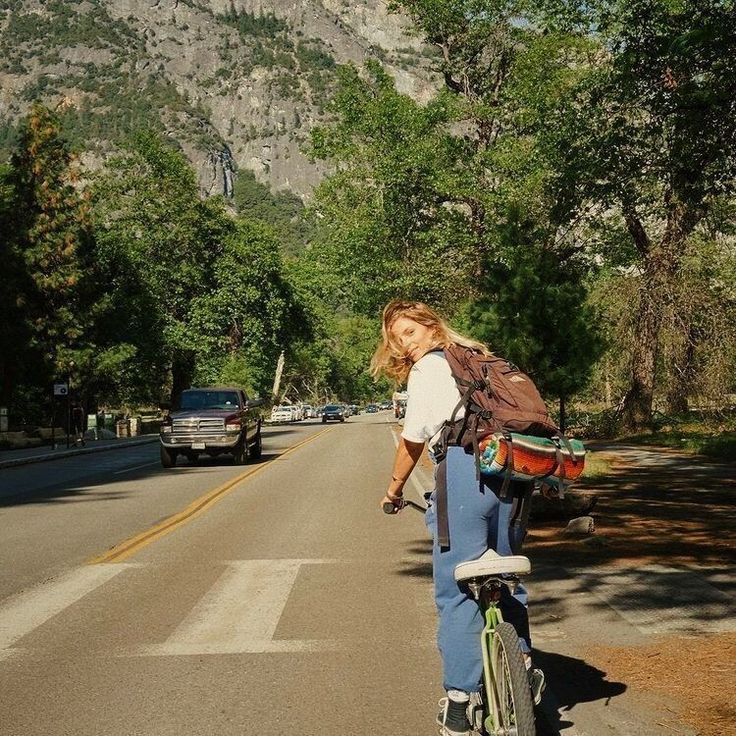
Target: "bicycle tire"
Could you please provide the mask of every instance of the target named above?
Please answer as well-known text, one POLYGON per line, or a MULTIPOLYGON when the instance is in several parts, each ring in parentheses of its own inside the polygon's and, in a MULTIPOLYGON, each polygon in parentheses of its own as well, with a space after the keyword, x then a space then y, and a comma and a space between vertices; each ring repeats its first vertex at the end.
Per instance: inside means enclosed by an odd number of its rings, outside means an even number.
MULTIPOLYGON (((536 732, 534 713, 531 691, 523 656, 519 647, 518 633, 509 622, 500 622, 494 632, 494 645, 490 663, 493 676, 497 679, 492 688, 497 698, 497 717, 500 722, 495 724, 495 732, 517 736, 535 736, 536 732)), ((492 704, 486 705, 493 710, 492 704)), ((492 736, 494 731, 489 731, 492 736)))

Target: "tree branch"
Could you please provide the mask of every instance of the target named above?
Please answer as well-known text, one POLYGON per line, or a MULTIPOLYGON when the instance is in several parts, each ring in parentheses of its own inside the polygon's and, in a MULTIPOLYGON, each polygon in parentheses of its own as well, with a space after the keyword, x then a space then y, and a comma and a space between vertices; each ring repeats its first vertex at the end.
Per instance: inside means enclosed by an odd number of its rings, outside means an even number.
POLYGON ((627 228, 635 244, 638 253, 642 256, 648 255, 651 249, 651 242, 640 219, 632 206, 624 206, 624 217, 627 228))

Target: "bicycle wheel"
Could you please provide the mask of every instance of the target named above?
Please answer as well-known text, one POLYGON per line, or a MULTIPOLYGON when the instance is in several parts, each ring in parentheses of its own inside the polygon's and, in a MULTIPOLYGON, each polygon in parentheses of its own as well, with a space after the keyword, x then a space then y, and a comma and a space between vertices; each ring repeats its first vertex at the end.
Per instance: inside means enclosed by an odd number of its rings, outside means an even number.
POLYGON ((515 628, 508 622, 502 622, 495 628, 490 664, 492 676, 495 680, 491 688, 491 697, 495 696, 495 703, 487 704, 494 721, 493 728, 486 728, 490 736, 535 736, 536 731, 531 692, 523 656, 519 648, 519 640, 515 628))

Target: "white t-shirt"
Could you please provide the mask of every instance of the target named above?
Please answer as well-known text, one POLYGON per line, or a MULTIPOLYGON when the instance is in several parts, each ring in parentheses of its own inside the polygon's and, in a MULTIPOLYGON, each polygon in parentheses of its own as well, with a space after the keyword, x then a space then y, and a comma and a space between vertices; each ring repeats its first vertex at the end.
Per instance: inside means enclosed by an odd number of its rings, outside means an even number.
MULTIPOLYGON (((449 420, 461 399, 461 395, 457 388, 446 359, 441 351, 426 353, 412 368, 408 377, 407 392, 408 396, 403 429, 401 436, 408 441, 418 443, 429 441, 430 451, 438 439, 439 433, 445 421, 449 420)), ((464 416, 464 407, 460 407, 456 415, 456 419, 464 416)))

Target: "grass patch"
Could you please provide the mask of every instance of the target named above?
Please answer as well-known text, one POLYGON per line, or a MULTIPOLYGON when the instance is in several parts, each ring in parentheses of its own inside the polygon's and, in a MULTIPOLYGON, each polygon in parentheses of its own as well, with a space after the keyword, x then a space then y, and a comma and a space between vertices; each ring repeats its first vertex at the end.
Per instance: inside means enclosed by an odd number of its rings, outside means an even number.
POLYGON ((736 460, 736 431, 730 429, 721 431, 706 427, 690 426, 682 426, 663 429, 659 431, 621 438, 622 441, 638 445, 667 447, 723 460, 736 460))
POLYGON ((588 450, 585 459, 585 466, 581 478, 588 480, 594 480, 611 475, 611 462, 607 459, 588 450))

